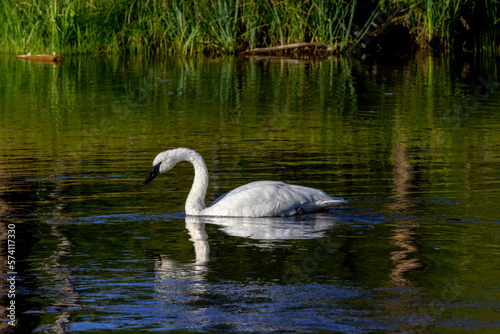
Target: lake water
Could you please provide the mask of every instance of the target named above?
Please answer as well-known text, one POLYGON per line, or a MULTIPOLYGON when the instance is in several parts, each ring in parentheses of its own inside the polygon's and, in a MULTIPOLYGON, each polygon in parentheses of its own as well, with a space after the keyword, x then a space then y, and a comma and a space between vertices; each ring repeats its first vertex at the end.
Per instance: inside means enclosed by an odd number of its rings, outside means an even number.
POLYGON ((2 55, 0 59, 0 180, 2 327, 3 332, 41 332, 178 331, 192 332, 409 333, 497 333, 500 327, 499 241, 500 227, 500 75, 498 59, 417 56, 406 60, 373 61, 338 58, 311 61, 268 58, 166 59, 86 57, 68 58, 58 66, 21 61, 2 55), (157 153, 176 147, 195 148, 206 160, 211 178, 206 200, 207 204, 226 192, 247 182, 269 179, 318 188, 347 200, 348 204, 325 212, 287 218, 237 219, 184 217, 184 203, 193 178, 192 165, 180 164, 145 187, 141 186, 157 153))

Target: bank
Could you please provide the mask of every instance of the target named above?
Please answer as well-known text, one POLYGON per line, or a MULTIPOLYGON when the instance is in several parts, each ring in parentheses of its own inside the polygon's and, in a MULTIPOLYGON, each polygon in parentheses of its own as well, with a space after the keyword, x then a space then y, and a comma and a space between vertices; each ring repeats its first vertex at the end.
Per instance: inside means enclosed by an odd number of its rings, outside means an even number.
POLYGON ((391 54, 410 53, 422 49, 437 52, 479 52, 498 53, 500 46, 500 11, 497 0, 465 1, 455 0, 435 2, 430 0, 374 1, 252 0, 222 1, 196 0, 145 1, 122 0, 107 1, 103 0, 73 1, 54 0, 50 2, 1 0, 2 10, 0 14, 0 48, 6 52, 16 54, 38 53, 81 54, 113 53, 152 54, 177 53, 188 55, 199 53, 214 55, 239 53, 258 48, 266 48, 301 43, 314 43, 325 46, 328 52, 352 54, 391 54))

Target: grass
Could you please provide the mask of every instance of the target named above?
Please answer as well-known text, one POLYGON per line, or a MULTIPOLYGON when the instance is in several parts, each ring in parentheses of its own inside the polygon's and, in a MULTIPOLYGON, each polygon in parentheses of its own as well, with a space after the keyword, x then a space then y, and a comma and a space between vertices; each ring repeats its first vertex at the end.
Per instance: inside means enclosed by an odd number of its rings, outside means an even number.
POLYGON ((466 0, 443 0, 439 1, 427 0, 416 1, 412 0, 396 1, 396 3, 408 9, 403 19, 415 41, 420 48, 429 49, 459 49, 477 51, 477 46, 473 44, 482 36, 488 35, 496 37, 485 39, 481 42, 482 46, 493 47, 499 51, 500 41, 500 0, 482 0, 478 1, 466 0))
POLYGON ((233 54, 248 48, 271 46, 310 41, 328 44, 345 50, 357 44, 372 25, 375 12, 390 8, 402 8, 398 23, 405 26, 417 48, 482 50, 486 46, 491 53, 497 51, 500 44, 500 0, 465 1, 461 0, 374 0, 365 2, 341 0, 159 0, 54 0, 46 1, 26 0, 21 2, 13 0, 0 0, 0 48, 9 53, 49 53, 56 51, 61 54, 74 53, 156 53, 175 52, 187 55, 199 52, 214 54, 233 54))

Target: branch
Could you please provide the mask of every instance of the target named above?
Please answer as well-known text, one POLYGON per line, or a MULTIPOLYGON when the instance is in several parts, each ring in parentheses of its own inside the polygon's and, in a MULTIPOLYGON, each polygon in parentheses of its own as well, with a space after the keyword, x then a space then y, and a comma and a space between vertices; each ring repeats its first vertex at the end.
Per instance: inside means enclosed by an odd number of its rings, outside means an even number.
POLYGON ((330 46, 326 44, 311 42, 303 42, 305 43, 300 43, 290 44, 279 46, 264 48, 257 48, 249 50, 246 50, 245 53, 250 54, 257 54, 274 52, 293 49, 297 49, 309 47, 316 49, 322 49, 326 51, 330 51, 330 46))

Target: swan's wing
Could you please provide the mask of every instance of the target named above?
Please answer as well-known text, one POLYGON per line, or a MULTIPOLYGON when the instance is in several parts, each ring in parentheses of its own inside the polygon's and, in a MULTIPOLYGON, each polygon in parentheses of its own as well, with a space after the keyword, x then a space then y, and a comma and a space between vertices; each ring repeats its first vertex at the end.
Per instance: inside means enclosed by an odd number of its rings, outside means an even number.
POLYGON ((215 200, 214 201, 210 206, 210 207, 213 206, 227 195, 231 192, 228 192, 220 196, 215 200))
POLYGON ((307 187, 286 184, 282 182, 268 181, 257 181, 240 187, 218 198, 210 207, 205 209, 203 215, 226 216, 257 217, 268 216, 287 216, 295 214, 298 207, 302 208, 306 212, 311 212, 320 209, 332 206, 336 206, 346 201, 333 197, 319 190, 307 187))

